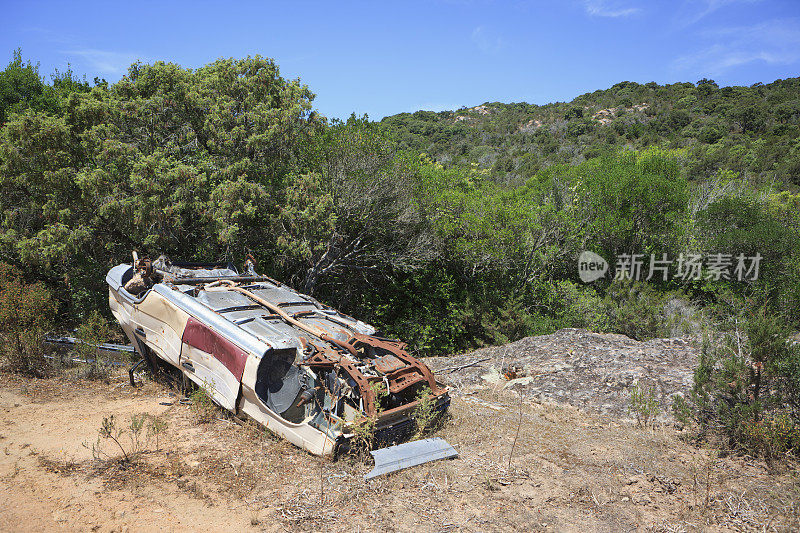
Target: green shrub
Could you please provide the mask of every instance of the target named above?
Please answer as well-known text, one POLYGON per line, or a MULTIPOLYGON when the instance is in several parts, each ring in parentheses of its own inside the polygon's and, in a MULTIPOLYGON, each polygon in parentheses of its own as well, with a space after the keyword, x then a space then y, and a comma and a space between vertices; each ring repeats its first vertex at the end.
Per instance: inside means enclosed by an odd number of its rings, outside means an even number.
POLYGON ((736 329, 715 341, 705 340, 694 379, 694 386, 688 403, 695 419, 704 431, 713 428, 720 428, 725 434, 732 449, 769 458, 800 450, 800 347, 787 344, 787 329, 780 319, 762 307, 745 316, 742 329, 736 329))
POLYGON ((672 325, 671 321, 666 317, 665 306, 668 300, 674 295, 656 290, 652 284, 644 282, 635 282, 628 280, 611 283, 604 299, 604 304, 608 315, 609 327, 612 331, 623 334, 637 340, 668 336, 672 325))
POLYGON ((42 340, 45 334, 52 329, 56 310, 56 305, 47 289, 40 283, 27 284, 23 279, 20 272, 10 265, 0 263, 0 337, 2 341, 0 352, 5 359, 8 367, 12 371, 39 376, 44 375, 50 367, 42 355, 42 340))
POLYGON ((108 372, 106 367, 101 359, 98 349, 98 345, 107 341, 110 334, 111 329, 105 318, 98 311, 93 311, 78 327, 76 333, 77 338, 81 342, 76 345, 76 349, 80 358, 90 362, 87 373, 87 377, 94 378, 103 378, 107 376, 108 372))
POLYGON ((629 411, 636 417, 637 425, 643 427, 654 426, 656 417, 660 414, 660 406, 655 387, 652 386, 646 387, 641 383, 637 382, 631 389, 629 411))
POLYGON ((594 289, 565 280, 552 283, 554 300, 551 304, 553 308, 559 327, 585 328, 594 331, 606 331, 610 328, 609 318, 603 300, 594 289))
POLYGON ((413 437, 414 440, 421 438, 431 429, 436 417, 435 402, 429 387, 425 386, 416 394, 417 405, 412 414, 412 418, 416 426, 416 431, 413 437))

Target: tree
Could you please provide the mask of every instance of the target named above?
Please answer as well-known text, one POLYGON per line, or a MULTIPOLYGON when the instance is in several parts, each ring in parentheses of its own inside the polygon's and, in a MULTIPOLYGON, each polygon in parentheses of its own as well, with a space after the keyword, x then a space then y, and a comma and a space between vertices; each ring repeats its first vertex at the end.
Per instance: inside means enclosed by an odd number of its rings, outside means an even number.
POLYGON ((656 148, 638 153, 623 152, 594 159, 568 171, 574 177, 579 213, 576 217, 587 225, 588 242, 606 253, 606 257, 614 257, 622 253, 633 254, 666 253, 672 255, 681 241, 684 228, 688 196, 687 183, 673 154, 656 148))
POLYGON ((324 138, 322 172, 297 175, 288 187, 285 204, 281 209, 281 222, 284 232, 278 242, 290 272, 297 272, 299 285, 307 292, 314 293, 321 279, 335 275, 350 279, 365 279, 395 269, 412 269, 435 252, 423 218, 414 201, 415 179, 419 164, 415 157, 397 152, 394 144, 365 118, 351 116, 346 123, 335 123, 324 138))
POLYGON ((51 88, 45 84, 39 74, 39 66, 32 64, 29 60, 26 64, 22 58, 21 49, 16 49, 13 53, 13 58, 7 67, 0 74, 0 126, 7 121, 11 113, 18 112, 31 108, 37 110, 55 112, 58 108, 58 101, 51 88))
MULTIPOLYGON (((56 116, 29 109, 11 119, 0 132, 0 184, 5 192, 0 199, 0 246, 4 255, 19 264, 33 264, 49 281, 65 280, 67 289, 59 295, 74 313, 84 315, 103 301, 102 281, 108 265, 128 257, 131 247, 152 255, 163 253, 187 259, 217 257, 234 250, 240 256, 248 249, 263 257, 272 258, 277 237, 273 225, 289 174, 317 164, 312 153, 323 122, 311 109, 312 93, 297 80, 284 80, 273 60, 257 57, 219 60, 194 72, 169 63, 134 64, 120 82, 109 87, 101 83, 88 91, 65 91, 56 116)), ((65 73, 58 84, 66 86, 73 75, 65 73)))

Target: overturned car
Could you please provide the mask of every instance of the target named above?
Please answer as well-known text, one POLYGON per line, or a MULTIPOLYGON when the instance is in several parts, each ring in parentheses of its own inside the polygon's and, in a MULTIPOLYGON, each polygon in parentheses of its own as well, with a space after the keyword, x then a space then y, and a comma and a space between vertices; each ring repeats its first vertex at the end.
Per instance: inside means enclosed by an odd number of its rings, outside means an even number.
POLYGON ((217 404, 239 415, 246 415, 300 447, 318 455, 334 454, 346 447, 356 425, 366 418, 375 420, 375 438, 384 443, 402 442, 414 431, 413 413, 422 399, 438 413, 444 413, 450 401, 447 389, 438 383, 427 366, 407 353, 402 342, 377 336, 374 328, 339 312, 275 280, 256 274, 253 261, 248 257, 243 276, 230 264, 173 263, 163 256, 151 263, 134 255, 132 264, 115 265, 107 274, 110 309, 137 350, 153 368, 168 368, 205 388, 217 404))

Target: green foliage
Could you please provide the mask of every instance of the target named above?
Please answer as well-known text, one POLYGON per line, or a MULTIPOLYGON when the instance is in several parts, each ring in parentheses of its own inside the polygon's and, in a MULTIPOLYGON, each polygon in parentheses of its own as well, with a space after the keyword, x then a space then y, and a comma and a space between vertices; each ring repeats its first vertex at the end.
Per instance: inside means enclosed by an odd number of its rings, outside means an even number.
POLYGON ((415 440, 423 437, 431 430, 436 418, 435 403, 432 393, 429 387, 425 386, 420 389, 416 396, 417 405, 412 414, 412 418, 416 426, 416 430, 413 439, 415 440))
POLYGON ((675 253, 682 238, 688 199, 687 182, 683 176, 675 154, 656 149, 650 149, 643 152, 623 152, 594 159, 569 171, 575 178, 576 198, 583 219, 588 224, 590 241, 609 257, 624 253, 675 253))
POLYGON ((195 415, 197 422, 202 424, 211 422, 218 411, 216 404, 213 399, 213 382, 209 383, 205 382, 200 386, 196 386, 189 395, 191 410, 195 415))
POLYGON ((2 341, 0 351, 9 369, 13 371, 40 376, 47 372, 48 366, 43 357, 42 342, 43 336, 53 328, 56 306, 49 291, 39 282, 30 284, 24 281, 20 272, 6 263, 0 263, 0 337, 2 341))
MULTIPOLYGON (((476 164, 485 169, 491 168, 496 181, 503 183, 519 179, 522 159, 529 155, 535 157, 543 167, 561 163, 577 164, 597 153, 599 147, 627 145, 639 150, 653 145, 674 149, 690 147, 698 153, 717 142, 728 142, 745 150, 752 150, 759 140, 768 139, 769 143, 761 148, 758 162, 750 167, 752 179, 774 179, 786 183, 798 183, 800 176, 787 158, 798 135, 800 78, 791 78, 750 87, 720 87, 712 80, 664 85, 630 83, 620 91, 618 85, 579 96, 571 102, 544 105, 487 103, 474 108, 434 113, 404 113, 384 118, 380 123, 402 146, 429 154, 434 160, 460 166, 476 164), (505 164, 494 166, 485 155, 490 152, 505 164)), ((719 169, 734 168, 737 155, 725 153, 701 174, 689 177, 700 180, 710 177, 719 169)))
POLYGON ((705 340, 699 366, 695 373, 694 388, 687 404, 696 420, 705 428, 720 427, 727 437, 731 448, 753 454, 774 458, 797 451, 800 441, 800 353, 797 346, 790 346, 786 341, 786 329, 782 321, 762 307, 748 313, 744 318, 743 329, 737 328, 724 338, 714 342, 705 340))
POLYGON ((611 330, 628 336, 634 339, 641 340, 669 335, 670 321, 666 316, 664 308, 671 294, 657 291, 651 283, 626 281, 613 282, 609 287, 604 300, 608 315, 611 330))
POLYGON ((658 399, 656 390, 654 386, 646 387, 644 384, 637 382, 632 388, 630 392, 630 399, 629 410, 636 417, 637 425, 643 427, 654 426, 656 419, 660 413, 660 404, 658 399))
POLYGON ((38 64, 34 65, 29 61, 23 63, 21 48, 13 51, 13 59, 0 74, 0 125, 6 122, 11 114, 28 109, 56 112, 58 108, 58 100, 51 87, 45 84, 40 76, 38 64))
POLYGON ((107 369, 103 364, 97 346, 102 343, 107 342, 110 334, 111 329, 107 320, 95 310, 85 319, 81 322, 76 331, 76 337, 81 342, 76 345, 76 350, 80 358, 91 362, 87 376, 91 378, 102 378, 107 376, 107 369))
POLYGON ((134 64, 120 82, 111 86, 99 85, 88 92, 74 91, 59 101, 59 114, 39 113, 35 106, 11 117, 0 132, 0 180, 5 194, 0 199, 0 250, 21 264, 32 265, 41 277, 59 286, 58 298, 65 304, 67 313, 80 319, 101 306, 104 299, 103 278, 108 265, 127 257, 133 247, 156 256, 162 252, 187 260, 220 256, 234 245, 242 256, 246 249, 266 258, 275 257, 277 202, 281 200, 284 177, 314 160, 310 155, 322 124, 318 116, 310 111, 313 94, 301 82, 282 79, 272 59, 254 58, 220 60, 194 71, 160 61, 152 65, 134 64))

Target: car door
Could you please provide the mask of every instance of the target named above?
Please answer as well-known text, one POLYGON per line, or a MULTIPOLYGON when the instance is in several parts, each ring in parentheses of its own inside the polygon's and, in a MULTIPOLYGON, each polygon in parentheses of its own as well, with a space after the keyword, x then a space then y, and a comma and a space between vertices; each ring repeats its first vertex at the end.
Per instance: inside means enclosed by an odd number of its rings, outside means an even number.
POLYGON ((189 317, 182 337, 181 360, 181 368, 190 379, 200 386, 206 387, 213 400, 228 410, 234 411, 239 394, 242 376, 247 358, 247 353, 212 329, 193 317, 189 317))

